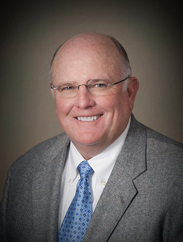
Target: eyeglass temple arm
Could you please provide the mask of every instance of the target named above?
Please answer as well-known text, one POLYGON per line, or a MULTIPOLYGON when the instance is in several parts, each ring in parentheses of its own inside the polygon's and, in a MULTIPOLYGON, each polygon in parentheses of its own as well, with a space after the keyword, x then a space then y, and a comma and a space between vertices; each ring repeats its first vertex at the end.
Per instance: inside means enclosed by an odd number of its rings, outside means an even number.
POLYGON ((123 82, 129 78, 131 76, 128 76, 124 79, 119 81, 112 84, 113 85, 115 85, 123 82))

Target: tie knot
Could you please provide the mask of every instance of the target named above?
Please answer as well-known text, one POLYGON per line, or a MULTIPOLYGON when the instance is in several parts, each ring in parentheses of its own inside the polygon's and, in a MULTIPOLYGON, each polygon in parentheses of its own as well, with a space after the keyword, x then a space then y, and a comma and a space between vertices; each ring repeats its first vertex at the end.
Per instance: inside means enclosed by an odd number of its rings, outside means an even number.
POLYGON ((93 172, 93 170, 89 164, 86 160, 82 161, 78 166, 78 168, 80 175, 81 178, 86 178, 86 179, 90 177, 90 176, 93 172))

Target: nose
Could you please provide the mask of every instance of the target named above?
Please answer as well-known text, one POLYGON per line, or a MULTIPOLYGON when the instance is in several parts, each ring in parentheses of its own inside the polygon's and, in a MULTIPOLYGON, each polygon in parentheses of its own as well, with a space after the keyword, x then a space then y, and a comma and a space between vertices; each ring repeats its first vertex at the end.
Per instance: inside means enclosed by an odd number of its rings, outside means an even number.
POLYGON ((78 86, 78 90, 79 92, 79 88, 82 86, 85 86, 88 90, 89 88, 88 89, 89 85, 87 84, 81 84, 79 85, 78 86))
POLYGON ((80 86, 79 84, 78 90, 77 97, 76 95, 75 102, 75 106, 79 108, 85 109, 91 107, 95 105, 95 103, 94 99, 92 95, 89 91, 86 85, 85 84, 81 84, 80 86))

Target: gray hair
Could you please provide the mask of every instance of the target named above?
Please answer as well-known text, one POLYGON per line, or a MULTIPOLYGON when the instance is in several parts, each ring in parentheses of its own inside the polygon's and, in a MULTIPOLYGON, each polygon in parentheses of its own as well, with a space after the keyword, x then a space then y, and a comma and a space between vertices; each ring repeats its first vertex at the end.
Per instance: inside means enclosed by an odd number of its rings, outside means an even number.
MULTIPOLYGON (((106 37, 108 37, 114 44, 118 50, 120 54, 122 59, 123 67, 124 71, 123 69, 124 78, 128 76, 129 77, 131 77, 132 73, 132 69, 131 68, 129 59, 127 53, 125 49, 122 45, 117 39, 112 36, 106 35, 106 37)), ((124 82, 123 87, 123 91, 126 91, 127 89, 128 83, 128 79, 124 82)))
POLYGON ((106 37, 108 37, 114 44, 118 50, 121 56, 123 65, 124 65, 124 77, 129 76, 133 75, 132 74, 132 72, 129 59, 127 53, 125 49, 122 45, 117 39, 112 36, 106 35, 106 37))

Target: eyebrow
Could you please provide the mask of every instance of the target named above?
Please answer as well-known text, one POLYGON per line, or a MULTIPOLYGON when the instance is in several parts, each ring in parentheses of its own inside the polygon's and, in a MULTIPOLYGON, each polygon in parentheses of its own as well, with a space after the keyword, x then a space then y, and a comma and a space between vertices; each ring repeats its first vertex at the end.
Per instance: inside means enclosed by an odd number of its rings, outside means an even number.
MULTIPOLYGON (((107 79, 103 78, 93 78, 95 79, 91 79, 87 80, 86 84, 91 81, 112 81, 112 79, 109 79, 105 78, 107 79)), ((73 81, 70 82, 66 81, 68 82, 59 83, 58 86, 63 85, 68 85, 72 84, 81 85, 77 82, 73 81)), ((84 84, 86 83, 81 83, 84 84)))

